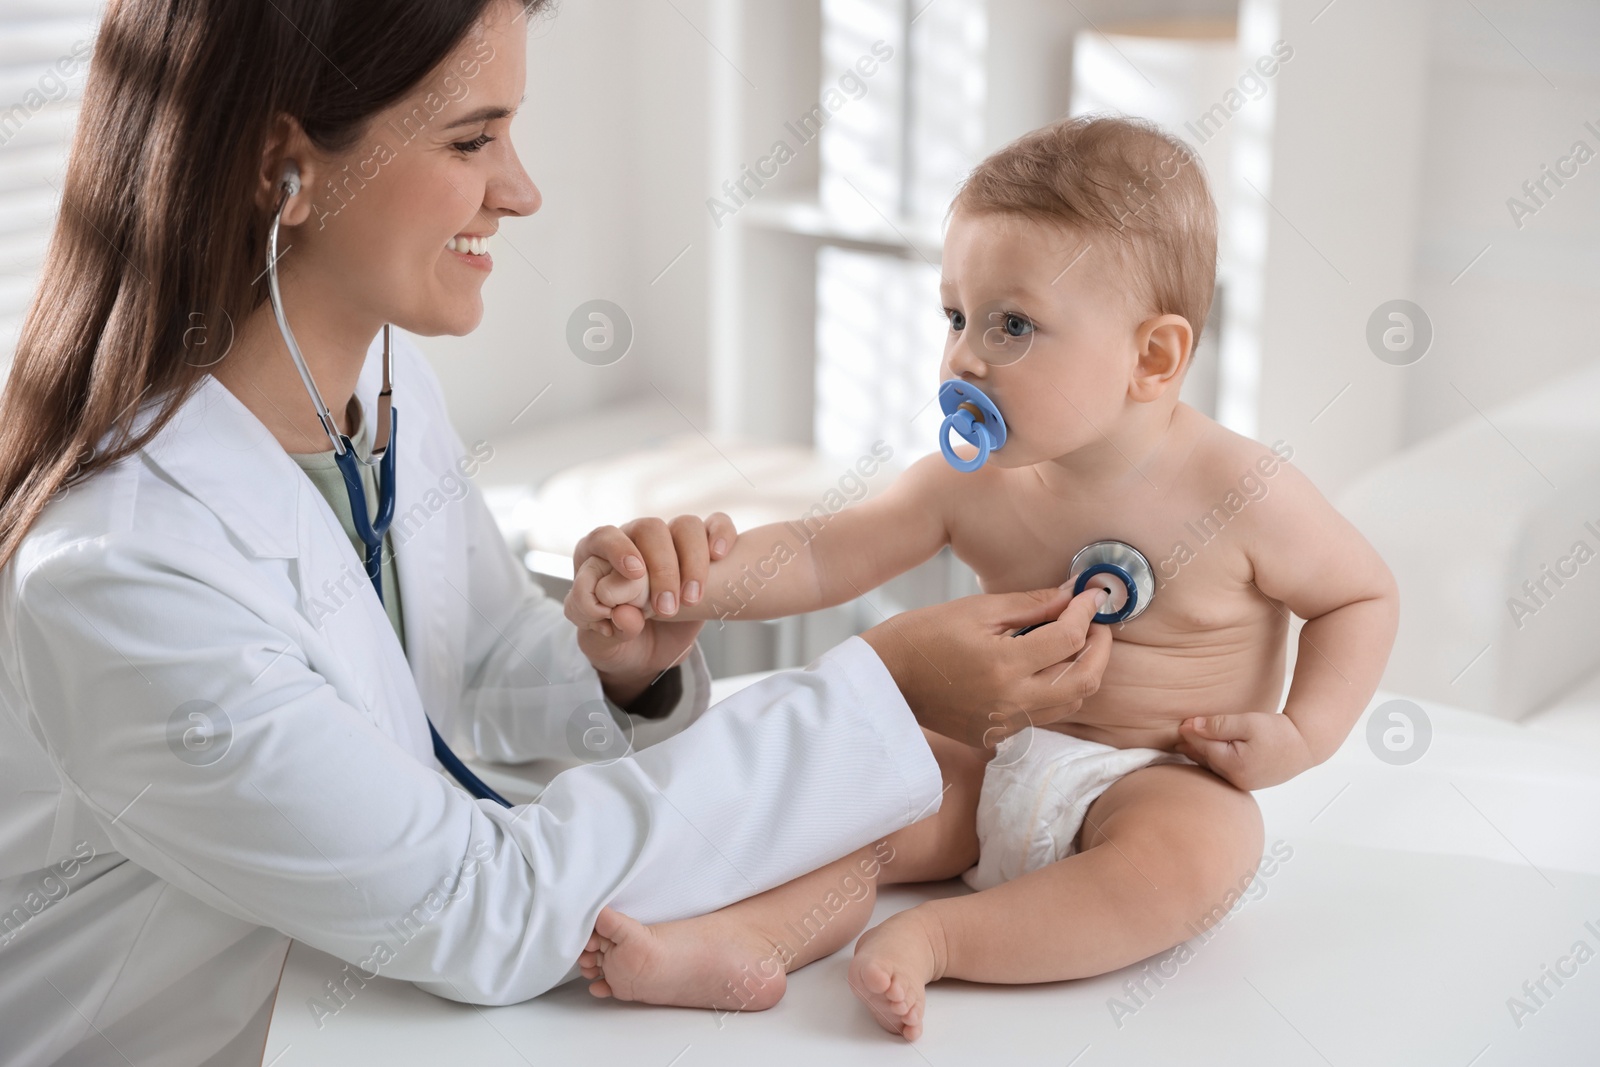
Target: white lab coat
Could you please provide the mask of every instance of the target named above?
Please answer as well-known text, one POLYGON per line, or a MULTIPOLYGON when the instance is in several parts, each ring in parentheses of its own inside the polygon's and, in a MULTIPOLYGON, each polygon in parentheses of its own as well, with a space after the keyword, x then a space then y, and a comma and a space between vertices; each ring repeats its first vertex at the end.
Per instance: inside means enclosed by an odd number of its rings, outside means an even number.
MULTIPOLYGON (((254 1063, 289 937, 444 997, 490 1005, 525 1000, 569 979, 599 909, 608 902, 648 922, 703 913, 781 883, 937 809, 939 771, 903 699, 869 646, 855 637, 803 671, 776 676, 706 712, 708 676, 698 650, 688 663, 685 698, 667 719, 637 724, 634 755, 561 773, 534 804, 508 810, 468 797, 435 763, 424 716, 489 759, 515 761, 578 753, 603 693, 557 603, 542 595, 508 551, 479 492, 463 492, 452 475, 469 452, 451 427, 436 378, 412 344, 397 338, 398 494, 395 545, 409 657, 403 651, 329 506, 258 420, 212 377, 147 448, 52 502, 0 578, 0 1058, 7 1064, 254 1063)), ((356 396, 373 412, 380 359, 371 351, 356 396)))

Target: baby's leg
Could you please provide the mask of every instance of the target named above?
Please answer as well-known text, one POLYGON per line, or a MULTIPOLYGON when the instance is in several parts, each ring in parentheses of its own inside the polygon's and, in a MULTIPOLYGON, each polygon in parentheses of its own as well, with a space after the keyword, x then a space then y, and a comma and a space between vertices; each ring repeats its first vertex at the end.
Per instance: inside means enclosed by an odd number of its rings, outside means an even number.
POLYGON ((608 907, 602 911, 579 967, 595 995, 663 1004, 731 1010, 760 1010, 774 1005, 785 991, 786 973, 832 953, 855 937, 870 919, 878 885, 944 879, 958 875, 977 861, 975 814, 988 754, 925 731, 944 778, 945 790, 938 812, 808 875, 705 916, 647 927, 608 907))
POLYGON ((914 1040, 921 1032, 926 983, 945 977, 992 983, 1033 983, 1085 977, 1109 972, 1171 947, 1210 925, 1223 898, 1247 885, 1261 857, 1264 830, 1254 798, 1203 769, 1182 763, 1144 767, 1117 781, 1090 806, 1074 855, 979 893, 928 902, 893 916, 861 937, 850 970, 850 983, 885 1028, 914 1040))

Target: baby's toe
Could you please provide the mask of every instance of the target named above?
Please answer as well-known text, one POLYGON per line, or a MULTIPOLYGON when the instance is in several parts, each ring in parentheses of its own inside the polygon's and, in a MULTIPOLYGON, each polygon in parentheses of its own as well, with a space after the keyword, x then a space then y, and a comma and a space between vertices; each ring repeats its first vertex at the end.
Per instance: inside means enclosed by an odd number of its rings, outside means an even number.
POLYGON ((893 983, 893 975, 877 961, 869 961, 860 967, 856 976, 858 983, 868 992, 882 996, 890 989, 893 983))
POLYGON ((594 930, 596 935, 606 944, 606 951, 632 929, 641 927, 636 921, 609 906, 605 906, 597 917, 594 930))

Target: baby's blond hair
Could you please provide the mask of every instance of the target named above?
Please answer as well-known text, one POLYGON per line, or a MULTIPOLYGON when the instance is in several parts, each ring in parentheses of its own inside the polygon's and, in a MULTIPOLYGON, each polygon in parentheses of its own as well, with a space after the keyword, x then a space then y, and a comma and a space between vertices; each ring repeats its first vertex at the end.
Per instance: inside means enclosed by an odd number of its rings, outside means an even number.
POLYGON ((1147 121, 1122 117, 1086 116, 1057 121, 1020 137, 983 160, 963 182, 951 210, 1005 214, 1066 226, 1092 243, 1104 236, 1132 280, 1134 303, 1147 302, 1150 314, 1178 314, 1189 321, 1197 344, 1212 301, 1216 266, 1217 216, 1199 157, 1185 144, 1147 121))

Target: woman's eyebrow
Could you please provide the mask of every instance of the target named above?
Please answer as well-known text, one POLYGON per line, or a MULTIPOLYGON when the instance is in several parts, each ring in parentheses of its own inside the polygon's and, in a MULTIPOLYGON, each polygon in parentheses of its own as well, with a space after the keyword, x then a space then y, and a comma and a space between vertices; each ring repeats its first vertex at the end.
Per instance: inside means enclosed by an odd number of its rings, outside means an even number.
MULTIPOLYGON (((487 106, 478 109, 444 126, 446 130, 511 116, 517 111, 517 107, 493 106, 487 106)), ((519 108, 525 101, 525 96, 518 103, 519 108)))

